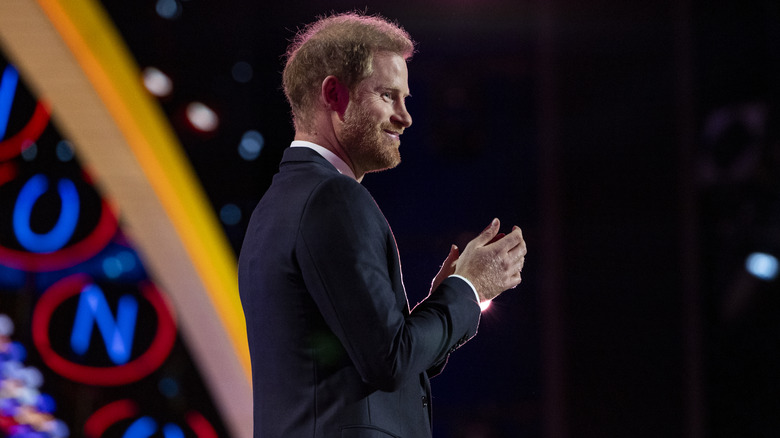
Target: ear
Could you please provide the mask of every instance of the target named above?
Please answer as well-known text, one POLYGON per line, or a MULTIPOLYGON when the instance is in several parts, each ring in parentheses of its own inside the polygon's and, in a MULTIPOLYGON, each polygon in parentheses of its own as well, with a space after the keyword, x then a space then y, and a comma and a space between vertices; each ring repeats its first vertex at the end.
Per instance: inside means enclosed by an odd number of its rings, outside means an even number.
POLYGON ((349 101, 349 90, 339 79, 332 75, 325 78, 322 83, 321 90, 321 98, 327 108, 337 113, 342 120, 349 101))

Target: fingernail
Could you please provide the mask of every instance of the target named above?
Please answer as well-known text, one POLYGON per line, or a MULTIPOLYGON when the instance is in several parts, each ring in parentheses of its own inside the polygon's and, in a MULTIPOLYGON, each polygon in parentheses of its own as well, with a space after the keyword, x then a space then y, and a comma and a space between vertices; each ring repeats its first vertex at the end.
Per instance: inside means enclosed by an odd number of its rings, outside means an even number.
POLYGON ((498 219, 496 218, 491 221, 491 223, 482 231, 485 232, 497 226, 498 224, 498 219))

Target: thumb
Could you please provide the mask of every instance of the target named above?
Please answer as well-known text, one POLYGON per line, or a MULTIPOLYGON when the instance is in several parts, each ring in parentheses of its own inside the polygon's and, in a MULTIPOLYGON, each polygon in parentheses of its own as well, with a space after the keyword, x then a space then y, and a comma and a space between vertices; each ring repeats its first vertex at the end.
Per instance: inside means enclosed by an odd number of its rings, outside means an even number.
POLYGON ((448 266, 452 265, 456 262, 459 257, 459 250, 457 246, 456 245, 452 245, 450 249, 450 251, 447 257, 444 262, 443 266, 448 266))
POLYGON ((500 228, 500 221, 496 218, 494 218, 485 230, 484 230, 472 241, 479 246, 484 246, 491 242, 496 236, 500 228))

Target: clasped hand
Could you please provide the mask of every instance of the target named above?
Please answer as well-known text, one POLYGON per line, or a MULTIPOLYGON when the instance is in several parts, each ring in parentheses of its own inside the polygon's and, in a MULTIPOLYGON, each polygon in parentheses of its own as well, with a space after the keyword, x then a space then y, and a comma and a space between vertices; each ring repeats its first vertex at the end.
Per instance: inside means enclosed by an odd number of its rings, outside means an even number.
POLYGON ((499 219, 494 219, 489 226, 476 237, 468 243, 461 255, 458 248, 453 245, 439 272, 434 279, 432 285, 432 292, 447 277, 454 274, 468 279, 474 286, 481 301, 492 300, 504 291, 514 288, 522 281, 521 273, 527 251, 520 227, 514 226, 511 232, 507 235, 499 234, 500 223, 499 219))

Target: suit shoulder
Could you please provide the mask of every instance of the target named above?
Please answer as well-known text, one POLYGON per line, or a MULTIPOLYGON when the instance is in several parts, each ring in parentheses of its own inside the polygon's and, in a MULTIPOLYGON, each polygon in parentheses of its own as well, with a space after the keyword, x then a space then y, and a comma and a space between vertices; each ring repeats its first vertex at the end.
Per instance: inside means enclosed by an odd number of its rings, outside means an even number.
POLYGON ((340 174, 331 174, 321 180, 317 186, 317 190, 323 192, 331 192, 347 194, 352 194, 353 196, 360 195, 370 196, 367 190, 359 183, 350 177, 340 174))
POLYGON ((373 198, 365 187, 349 177, 341 175, 337 175, 319 181, 309 194, 303 216, 317 223, 322 223, 326 221, 354 221, 358 222, 369 221, 374 222, 380 217, 381 213, 373 198))

